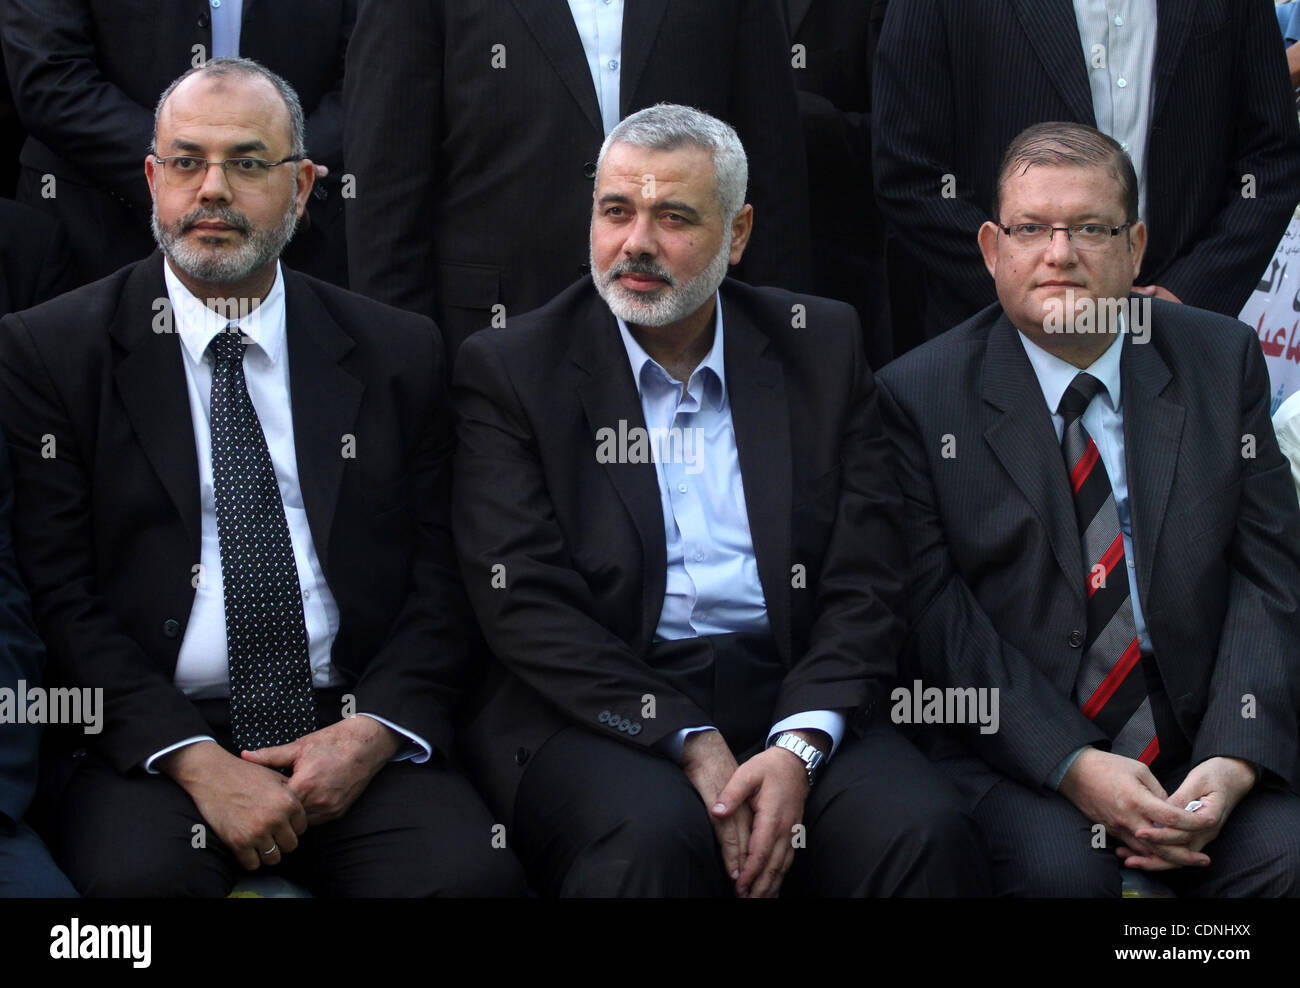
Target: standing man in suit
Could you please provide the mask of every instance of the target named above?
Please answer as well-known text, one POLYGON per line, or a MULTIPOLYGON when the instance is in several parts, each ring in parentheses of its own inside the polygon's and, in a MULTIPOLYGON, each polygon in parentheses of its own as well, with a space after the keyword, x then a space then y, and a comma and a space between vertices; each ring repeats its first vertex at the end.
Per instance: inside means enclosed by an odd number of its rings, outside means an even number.
POLYGON ((242 869, 278 866, 322 895, 508 894, 522 888, 510 851, 491 849, 491 818, 466 780, 446 768, 452 705, 464 684, 471 637, 448 532, 449 467, 453 436, 438 333, 429 322, 292 272, 277 259, 310 195, 315 170, 304 154, 304 113, 290 85, 249 59, 216 59, 176 80, 158 103, 154 149, 144 161, 161 252, 55 301, 0 322, 0 418, 16 450, 18 550, 54 667, 65 682, 104 689, 105 729, 74 756, 59 806, 63 864, 78 888, 88 895, 222 895, 242 869))
MULTIPOLYGON (((36 788, 39 745, 42 729, 39 724, 14 722, 7 717, 0 720, 0 897, 75 897, 75 890, 53 861, 45 845, 24 820, 36 788)), ((42 688, 45 650, 32 619, 30 600, 19 574, 13 548, 11 521, 13 502, 13 483, 6 450, 0 438, 0 689, 11 691, 17 705, 26 703, 27 690, 42 688)))
POLYGON ((263 63, 291 82, 306 110, 306 144, 319 171, 309 205, 285 257, 290 266, 346 287, 347 264, 341 191, 343 130, 341 96, 344 55, 356 14, 356 0, 66 0, 4 0, 0 5, 0 37, 15 106, 29 135, 23 146, 17 199, 62 219, 75 252, 81 283, 101 277, 152 252, 150 191, 140 171, 138 158, 152 137, 154 100, 174 77, 212 57, 243 55, 263 63))
POLYGON ((853 304, 863 325, 866 356, 873 369, 883 367, 893 355, 889 300, 886 277, 884 224, 871 191, 871 90, 872 60, 886 4, 884 0, 784 0, 794 54, 793 69, 808 161, 813 261, 812 292, 853 304), (846 189, 860 187, 865 194, 846 195, 846 189))
POLYGON ((588 198, 600 142, 623 116, 662 101, 695 106, 735 125, 755 163, 752 199, 770 224, 757 236, 742 273, 749 282, 803 289, 809 273, 806 173, 788 43, 778 0, 713 0, 705 4, 670 0, 488 0, 470 5, 442 0, 408 0, 402 3, 363 2, 349 52, 345 87, 346 159, 356 178, 356 197, 347 203, 352 287, 364 295, 434 317, 452 354, 468 334, 545 303, 585 271, 588 198))
POLYGON ((61 223, 36 210, 8 199, 0 199, 0 316, 38 304, 77 286, 73 258, 61 223))
POLYGON ((1006 151, 994 200, 994 220, 981 227, 978 242, 1000 302, 895 362, 880 375, 883 412, 902 481, 911 572, 909 661, 925 686, 999 691, 1001 728, 990 735, 948 726, 924 731, 920 741, 961 788, 990 845, 995 893, 1038 896, 1119 895, 1121 865, 1155 871, 1180 893, 1202 895, 1293 895, 1300 891, 1300 797, 1295 796, 1300 685, 1300 511, 1269 421, 1268 379, 1257 340, 1247 327, 1222 315, 1129 294, 1144 261, 1147 231, 1138 216, 1138 176, 1118 142, 1083 124, 1051 123, 1027 129, 1006 151))
POLYGON ((877 53, 873 120, 876 193, 885 218, 925 272, 926 335, 932 338, 995 300, 976 247, 976 233, 988 216, 1001 152, 1024 127, 1044 121, 1067 120, 1094 126, 1116 139, 1133 160, 1139 179, 1139 215, 1152 231, 1137 292, 1235 316, 1257 284, 1300 196, 1300 133, 1270 0, 911 0, 890 6, 877 53))
POLYGON ((600 151, 590 230, 591 273, 535 312, 471 337, 460 354, 454 391, 460 420, 454 504, 457 543, 471 599, 499 664, 465 745, 538 890, 566 895, 776 895, 788 870, 791 889, 821 895, 981 895, 988 880, 981 847, 939 776, 879 715, 901 637, 899 508, 856 317, 843 303, 723 280, 748 243, 755 210, 745 202, 747 159, 734 129, 692 108, 664 104, 638 112, 614 127, 600 151))

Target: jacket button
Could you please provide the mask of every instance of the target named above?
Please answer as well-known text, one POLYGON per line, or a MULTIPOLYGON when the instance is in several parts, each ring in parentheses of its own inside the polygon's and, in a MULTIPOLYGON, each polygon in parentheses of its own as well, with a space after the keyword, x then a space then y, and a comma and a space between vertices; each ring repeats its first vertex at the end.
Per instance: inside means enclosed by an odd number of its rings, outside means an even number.
POLYGON ((601 712, 598 716, 598 722, 603 724, 608 722, 611 716, 609 711, 606 710, 601 712))
POLYGON ((1083 632, 1077 629, 1071 631, 1068 638, 1069 645, 1073 648, 1079 648, 1083 645, 1085 636, 1083 632))
POLYGON ((206 15, 201 15, 197 21, 197 26, 200 28, 208 28, 209 21, 206 15))
POLYGON ((631 722, 626 718, 622 718, 617 725, 618 730, 622 732, 627 732, 631 724, 631 722))
POLYGON ((180 632, 180 623, 174 619, 168 619, 163 622, 162 630, 164 635, 169 638, 174 638, 178 636, 180 632))
POLYGON ((597 172, 597 166, 595 162, 589 161, 584 164, 583 169, 584 176, 588 179, 595 179, 597 172))
POLYGON ((85 757, 87 753, 86 748, 77 748, 71 753, 71 757, 75 759, 81 759, 85 757))
POLYGON ((530 756, 530 753, 528 749, 524 747, 519 747, 516 752, 514 758, 516 765, 521 766, 527 762, 530 756))
POLYGON ((634 736, 640 733, 642 729, 642 725, 639 723, 632 723, 629 727, 627 733, 632 736, 634 736))

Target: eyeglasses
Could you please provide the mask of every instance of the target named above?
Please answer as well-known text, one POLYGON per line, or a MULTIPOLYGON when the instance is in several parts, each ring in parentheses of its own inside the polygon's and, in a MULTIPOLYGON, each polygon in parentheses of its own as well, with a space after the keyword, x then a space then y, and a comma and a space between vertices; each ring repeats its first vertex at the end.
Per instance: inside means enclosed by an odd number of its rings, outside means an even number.
POLYGON ((1021 250, 1043 249, 1052 242, 1056 231, 1065 231, 1068 239, 1076 249, 1087 251, 1101 250, 1108 247, 1114 237, 1132 227, 1131 222, 1115 227, 1095 223, 1081 224, 1059 227, 1036 223, 1025 223, 1008 226, 997 224, 1008 237, 1013 248, 1021 250))
POLYGON ((169 187, 180 189, 196 189, 204 182, 208 166, 217 165, 222 167, 226 181, 234 188, 249 190, 265 187, 272 168, 285 163, 305 160, 300 156, 290 156, 274 162, 252 157, 234 157, 219 161, 210 161, 196 156, 178 155, 163 157, 153 155, 162 168, 163 179, 169 187))

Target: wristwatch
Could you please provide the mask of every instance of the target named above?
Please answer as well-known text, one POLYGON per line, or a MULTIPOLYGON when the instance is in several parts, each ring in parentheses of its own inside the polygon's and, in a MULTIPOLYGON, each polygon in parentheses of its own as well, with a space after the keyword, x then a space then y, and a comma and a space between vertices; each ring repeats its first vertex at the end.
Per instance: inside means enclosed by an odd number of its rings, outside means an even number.
POLYGON ((793 733, 783 732, 772 742, 773 746, 787 749, 801 759, 805 764, 809 786, 813 786, 819 768, 825 757, 822 751, 793 733))

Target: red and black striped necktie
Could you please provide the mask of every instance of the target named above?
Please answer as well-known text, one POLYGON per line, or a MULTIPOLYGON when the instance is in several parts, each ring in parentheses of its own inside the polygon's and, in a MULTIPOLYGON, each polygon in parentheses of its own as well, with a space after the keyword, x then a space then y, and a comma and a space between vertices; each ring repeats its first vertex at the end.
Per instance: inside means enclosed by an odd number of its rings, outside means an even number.
POLYGON ((1154 719, 1140 663, 1140 648, 1133 614, 1123 539, 1112 488, 1095 444, 1080 420, 1092 399, 1104 386, 1088 373, 1078 373, 1064 394, 1057 409, 1064 419, 1062 447, 1074 501, 1085 567, 1087 631, 1083 658, 1075 683, 1076 699, 1085 714, 1112 739, 1112 752, 1150 764, 1159 752, 1154 719))

